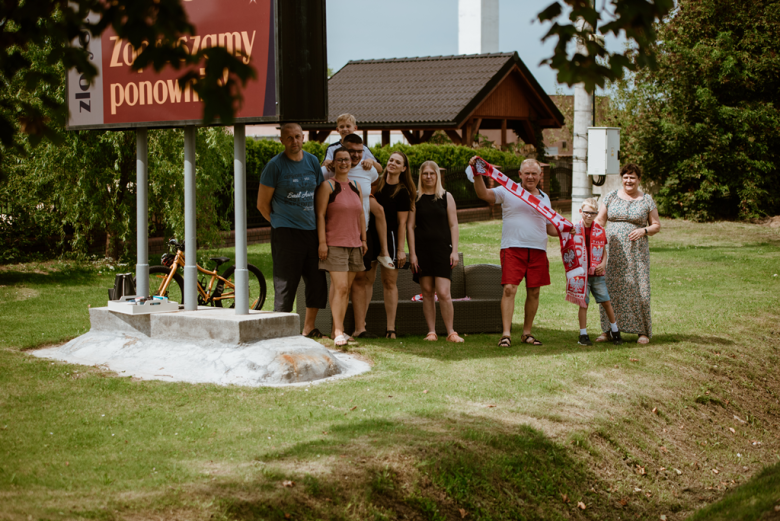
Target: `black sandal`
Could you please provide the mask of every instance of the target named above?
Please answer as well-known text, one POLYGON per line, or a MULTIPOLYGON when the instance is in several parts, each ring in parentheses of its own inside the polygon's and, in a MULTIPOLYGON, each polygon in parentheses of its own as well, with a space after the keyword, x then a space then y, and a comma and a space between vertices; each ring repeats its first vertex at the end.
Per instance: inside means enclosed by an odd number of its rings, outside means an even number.
POLYGON ((313 328, 307 335, 304 336, 307 338, 316 339, 320 339, 324 337, 324 335, 317 328, 313 328))
POLYGON ((541 346, 544 344, 543 343, 536 339, 533 335, 529 334, 527 335, 523 335, 521 338, 521 343, 537 346, 541 346), (527 341, 531 339, 531 342, 527 341))
POLYGON ((385 338, 390 339, 397 339, 396 331, 394 330, 386 330, 385 337, 385 338), (391 337, 390 335, 395 335, 391 337))
POLYGON ((502 336, 498 344, 499 347, 511 347, 512 343, 511 342, 511 337, 507 336, 502 336))

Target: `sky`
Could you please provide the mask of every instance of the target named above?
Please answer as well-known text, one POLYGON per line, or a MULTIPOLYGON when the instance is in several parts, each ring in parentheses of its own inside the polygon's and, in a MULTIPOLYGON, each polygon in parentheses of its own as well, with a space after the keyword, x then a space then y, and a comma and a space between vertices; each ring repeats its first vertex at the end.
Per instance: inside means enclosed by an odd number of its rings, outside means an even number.
MULTIPOLYGON (((447 55, 458 54, 458 0, 352 0, 326 0, 328 51, 328 65, 336 72, 350 60, 447 55)), ((535 16, 553 0, 499 0, 499 52, 516 51, 547 94, 555 94, 558 89, 571 94, 573 89, 557 83, 554 71, 547 66, 539 66, 540 62, 551 55, 557 39, 553 37, 542 43, 541 39, 549 28, 549 24, 541 25, 535 16)), ((619 50, 623 43, 615 38, 607 38, 607 49, 619 50)))

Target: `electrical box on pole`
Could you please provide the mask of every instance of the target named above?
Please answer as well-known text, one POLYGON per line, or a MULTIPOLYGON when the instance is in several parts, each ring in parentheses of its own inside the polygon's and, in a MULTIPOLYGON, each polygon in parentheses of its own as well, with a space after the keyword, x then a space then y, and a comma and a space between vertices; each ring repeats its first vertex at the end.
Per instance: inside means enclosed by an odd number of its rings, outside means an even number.
POLYGON ((620 168, 619 154, 620 148, 620 127, 590 127, 587 132, 588 134, 587 174, 590 176, 597 176, 614 175, 619 174, 620 168))

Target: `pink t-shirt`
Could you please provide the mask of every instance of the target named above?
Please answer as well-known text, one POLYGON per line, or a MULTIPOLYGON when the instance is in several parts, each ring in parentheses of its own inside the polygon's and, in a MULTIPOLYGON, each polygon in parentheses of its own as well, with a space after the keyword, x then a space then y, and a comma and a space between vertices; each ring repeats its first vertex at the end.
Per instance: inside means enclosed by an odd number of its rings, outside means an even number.
POLYGON ((333 191, 330 195, 325 217, 326 221, 326 238, 328 246, 349 247, 358 247, 362 246, 360 226, 361 211, 363 207, 361 199, 353 182, 340 182, 332 179, 327 182, 332 184, 333 191))

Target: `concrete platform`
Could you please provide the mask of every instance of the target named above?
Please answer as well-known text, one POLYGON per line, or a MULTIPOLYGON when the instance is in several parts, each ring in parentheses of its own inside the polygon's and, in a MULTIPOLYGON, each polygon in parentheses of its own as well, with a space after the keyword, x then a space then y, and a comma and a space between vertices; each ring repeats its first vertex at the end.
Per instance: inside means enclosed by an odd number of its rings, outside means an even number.
POLYGON ((196 311, 183 311, 155 314, 129 315, 112 311, 106 308, 90 308, 91 331, 121 332, 144 335, 151 338, 175 340, 214 340, 227 344, 244 344, 268 339, 300 335, 300 319, 298 314, 266 311, 252 311, 247 315, 236 315, 232 309, 201 307, 196 311))
POLYGON ((183 311, 154 314, 130 315, 101 308, 90 308, 91 331, 61 346, 33 351, 32 355, 76 364, 105 366, 121 375, 175 382, 211 383, 223 385, 272 386, 305 384, 352 376, 370 370, 370 365, 344 352, 329 350, 316 341, 301 336, 299 314, 251 311, 249 315, 238 316, 230 309, 202 307, 195 311, 183 311))

